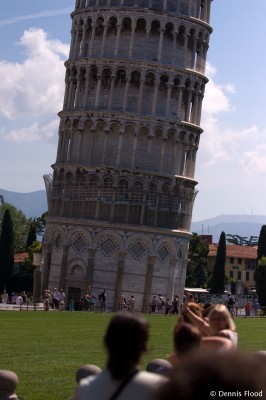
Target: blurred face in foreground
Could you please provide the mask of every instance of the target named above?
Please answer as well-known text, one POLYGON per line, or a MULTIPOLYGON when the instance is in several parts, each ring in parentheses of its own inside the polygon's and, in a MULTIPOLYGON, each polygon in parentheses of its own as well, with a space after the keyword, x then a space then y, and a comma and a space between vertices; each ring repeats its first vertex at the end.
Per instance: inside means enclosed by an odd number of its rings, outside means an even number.
POLYGON ((227 318, 222 312, 212 312, 210 316, 209 317, 209 323, 213 331, 213 333, 216 333, 224 329, 228 329, 227 318))

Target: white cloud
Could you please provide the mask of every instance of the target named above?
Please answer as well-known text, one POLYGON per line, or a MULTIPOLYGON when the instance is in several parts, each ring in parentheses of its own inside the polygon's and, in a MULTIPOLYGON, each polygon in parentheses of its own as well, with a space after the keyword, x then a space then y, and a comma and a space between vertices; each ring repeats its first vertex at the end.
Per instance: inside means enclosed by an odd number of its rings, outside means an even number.
MULTIPOLYGON (((266 170, 266 156, 265 158, 266 150, 266 144, 260 144, 256 146, 255 146, 253 150, 244 152, 242 156, 241 163, 242 166, 245 172, 248 176, 253 176, 259 174, 265 174, 266 170)), ((265 136, 266 132, 264 132, 264 138, 265 136)))
POLYGON ((43 139, 49 140, 54 138, 55 134, 58 129, 58 121, 59 120, 55 119, 41 126, 36 122, 25 128, 17 129, 12 130, 6 134, 2 135, 4 138, 10 141, 22 143, 39 141, 43 139))
POLYGON ((230 126, 230 119, 228 119, 229 112, 232 116, 232 120, 237 110, 231 99, 232 95, 236 92, 234 85, 230 84, 220 85, 216 84, 213 78, 216 74, 216 70, 212 65, 208 64, 207 69, 207 73, 210 77, 209 83, 207 84, 203 104, 202 120, 201 124, 204 130, 201 140, 199 153, 201 166, 204 170, 220 163, 223 169, 226 163, 234 163, 236 167, 241 167, 242 173, 249 174, 265 173, 266 169, 266 161, 264 156, 266 145, 261 145, 264 140, 266 132, 262 131, 255 125, 243 128, 230 126), (227 124, 224 124, 223 117, 227 112, 227 124))
POLYGON ((209 63, 207 63, 206 68, 206 74, 209 78, 209 81, 206 87, 203 105, 203 113, 207 115, 211 115, 216 114, 221 112, 225 112, 232 111, 234 108, 231 103, 226 92, 228 92, 231 94, 235 92, 234 85, 230 84, 224 85, 219 85, 214 82, 213 77, 215 77, 217 70, 209 63))
POLYGON ((24 32, 19 44, 25 48, 26 60, 21 64, 4 61, 0 62, 0 72, 1 76, 0 87, 0 114, 8 119, 13 120, 26 116, 38 117, 58 112, 62 107, 63 94, 64 90, 64 76, 65 72, 64 61, 68 57, 69 45, 56 40, 52 40, 48 38, 46 33, 41 29, 31 29, 24 32))

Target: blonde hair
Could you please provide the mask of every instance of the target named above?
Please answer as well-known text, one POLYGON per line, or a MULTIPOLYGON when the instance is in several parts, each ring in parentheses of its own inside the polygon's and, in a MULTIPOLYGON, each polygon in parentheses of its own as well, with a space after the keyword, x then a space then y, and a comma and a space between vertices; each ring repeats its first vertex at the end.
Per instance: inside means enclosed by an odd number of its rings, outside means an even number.
POLYGON ((234 331, 236 330, 235 324, 231 316, 229 311, 225 305, 221 304, 217 304, 213 306, 208 315, 208 316, 210 323, 213 317, 213 316, 218 314, 223 317, 224 317, 226 324, 225 328, 223 329, 228 329, 234 331))
MULTIPOLYGON (((201 304, 193 302, 188 302, 187 305, 188 308, 196 315, 200 317, 202 317, 202 308, 201 304)), ((186 310, 182 310, 181 315, 183 318, 183 322, 191 323, 191 322, 187 315, 187 311, 186 310)))

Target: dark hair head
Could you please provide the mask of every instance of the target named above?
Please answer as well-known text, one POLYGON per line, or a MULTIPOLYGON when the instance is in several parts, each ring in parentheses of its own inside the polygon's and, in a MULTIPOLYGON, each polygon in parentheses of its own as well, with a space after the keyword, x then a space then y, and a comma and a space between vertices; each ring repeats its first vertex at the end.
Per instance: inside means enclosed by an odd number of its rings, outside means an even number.
POLYGON ((185 323, 185 322, 180 324, 175 327, 173 335, 174 349, 178 356, 186 355, 200 348, 201 338, 201 334, 198 328, 190 323, 185 323))
POLYGON ((141 356, 147 349, 147 344, 149 332, 148 322, 143 317, 136 314, 128 313, 117 313, 112 319, 108 327, 104 338, 104 342, 109 355, 107 364, 114 378, 118 379, 127 375, 131 368, 137 365, 141 356))

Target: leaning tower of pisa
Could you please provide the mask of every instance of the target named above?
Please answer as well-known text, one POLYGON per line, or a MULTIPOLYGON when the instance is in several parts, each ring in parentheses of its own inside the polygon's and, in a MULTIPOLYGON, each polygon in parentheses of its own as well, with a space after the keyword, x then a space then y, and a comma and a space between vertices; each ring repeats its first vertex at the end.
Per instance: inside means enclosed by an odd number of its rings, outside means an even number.
POLYGON ((206 84, 205 65, 211 28, 209 24, 211 0, 76 0, 75 9, 71 14, 72 22, 70 53, 66 64, 64 107, 60 113, 58 151, 52 174, 45 176, 48 204, 48 214, 45 234, 42 288, 64 288, 67 298, 73 297, 79 300, 87 290, 97 295, 105 288, 107 292, 107 304, 117 310, 122 294, 127 298, 134 294, 137 309, 146 311, 153 295, 161 294, 171 300, 174 293, 182 296, 185 278, 191 219, 197 183, 194 179, 195 161, 202 129, 200 125, 202 103, 206 84))

